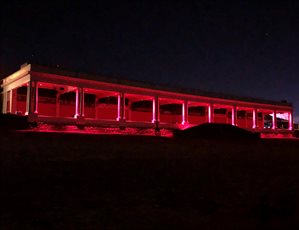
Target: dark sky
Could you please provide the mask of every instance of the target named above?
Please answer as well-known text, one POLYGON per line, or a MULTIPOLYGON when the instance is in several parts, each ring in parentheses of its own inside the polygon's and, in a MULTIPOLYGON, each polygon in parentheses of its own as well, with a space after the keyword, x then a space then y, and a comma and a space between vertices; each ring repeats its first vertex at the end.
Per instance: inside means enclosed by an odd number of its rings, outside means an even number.
POLYGON ((0 47, 0 77, 17 70, 22 63, 31 61, 77 71, 112 75, 121 78, 133 79, 178 86, 232 94, 278 100, 286 100, 294 103, 296 116, 299 116, 298 102, 299 70, 299 1, 202 1, 183 0, 179 1, 164 0, 160 1, 88 1, 77 3, 73 1, 49 1, 49 3, 11 0, 0 7, 1 18, 0 47))

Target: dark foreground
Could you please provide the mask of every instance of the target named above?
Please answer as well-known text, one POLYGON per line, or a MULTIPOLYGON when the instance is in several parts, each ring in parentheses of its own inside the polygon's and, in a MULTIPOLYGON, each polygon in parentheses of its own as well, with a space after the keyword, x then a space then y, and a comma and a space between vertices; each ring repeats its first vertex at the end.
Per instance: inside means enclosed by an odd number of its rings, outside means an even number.
POLYGON ((298 229, 299 205, 299 142, 295 140, 267 140, 229 141, 213 140, 181 140, 153 137, 115 136, 27 133, 0 133, 1 171, 0 206, 1 212, 0 229, 150 229, 298 229))

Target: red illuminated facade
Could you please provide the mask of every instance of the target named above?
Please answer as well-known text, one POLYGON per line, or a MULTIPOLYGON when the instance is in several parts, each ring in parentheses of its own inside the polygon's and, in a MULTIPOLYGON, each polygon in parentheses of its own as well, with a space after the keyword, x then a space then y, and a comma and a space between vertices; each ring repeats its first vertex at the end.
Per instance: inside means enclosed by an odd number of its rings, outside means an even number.
POLYGON ((227 123, 255 131, 270 132, 291 132, 293 127, 293 108, 291 103, 271 101, 252 98, 246 98, 216 94, 198 91, 178 89, 157 86, 139 82, 119 80, 93 75, 76 73, 32 64, 24 64, 18 71, 3 79, 1 86, 3 90, 2 99, 3 103, 2 112, 29 116, 28 120, 32 122, 39 122, 70 125, 103 126, 114 127, 161 128, 178 128, 182 129, 203 123, 227 123), (280 119, 280 114, 288 119, 280 119))

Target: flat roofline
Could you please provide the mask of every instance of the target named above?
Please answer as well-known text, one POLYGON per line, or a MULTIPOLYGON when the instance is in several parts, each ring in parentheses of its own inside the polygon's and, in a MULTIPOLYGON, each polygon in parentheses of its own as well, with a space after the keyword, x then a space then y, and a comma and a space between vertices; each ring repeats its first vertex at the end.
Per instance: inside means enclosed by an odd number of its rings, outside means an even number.
MULTIPOLYGON (((163 85, 158 85, 153 83, 142 81, 121 79, 106 75, 105 76, 97 74, 77 72, 44 65, 40 65, 32 63, 31 66, 31 71, 35 72, 39 72, 58 75, 73 77, 74 78, 90 80, 116 84, 137 87, 151 89, 164 91, 178 93, 200 96, 208 97, 218 99, 218 98, 230 100, 237 100, 247 102, 266 104, 284 106, 293 106, 292 103, 257 98, 240 96, 223 93, 219 93, 204 91, 198 89, 192 88, 187 88, 175 87, 163 85)), ((20 68, 25 68, 28 64, 23 64, 20 68)))

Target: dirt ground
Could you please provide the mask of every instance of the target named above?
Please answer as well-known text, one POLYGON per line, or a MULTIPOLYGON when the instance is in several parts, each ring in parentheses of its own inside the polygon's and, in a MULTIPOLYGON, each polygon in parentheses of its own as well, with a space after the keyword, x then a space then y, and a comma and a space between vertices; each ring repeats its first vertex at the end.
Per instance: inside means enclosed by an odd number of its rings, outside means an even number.
POLYGON ((259 140, 255 141, 187 140, 160 137, 138 136, 67 134, 51 133, 33 133, 1 132, 0 137, 0 184, 0 208, 1 212, 0 229, 109 229, 113 230, 124 229, 240 229, 299 229, 299 140, 259 140))

